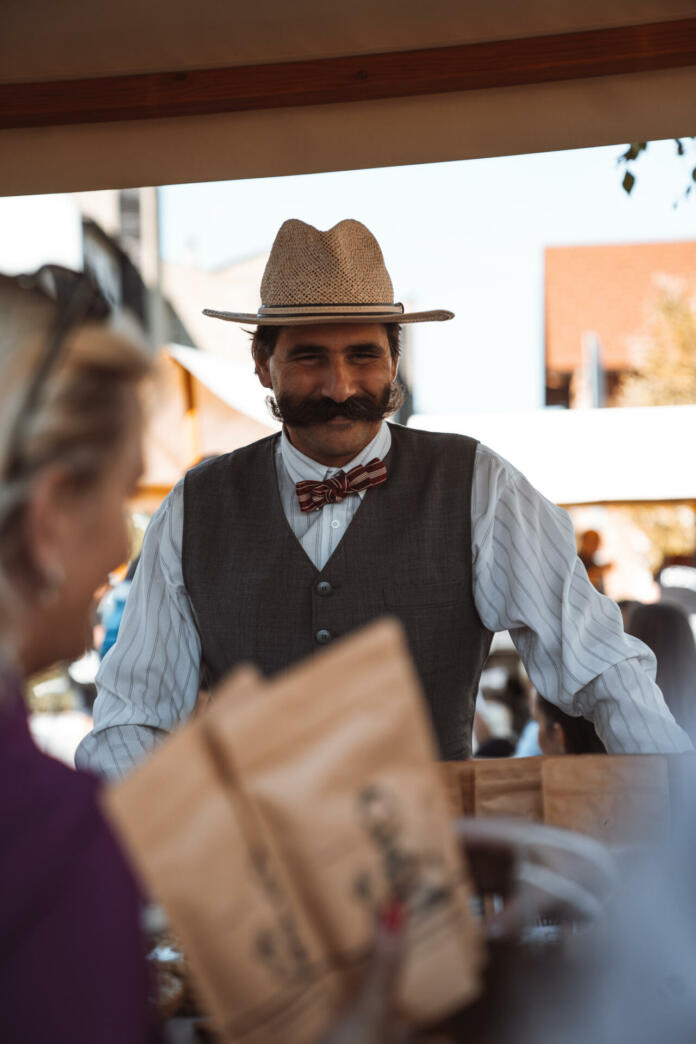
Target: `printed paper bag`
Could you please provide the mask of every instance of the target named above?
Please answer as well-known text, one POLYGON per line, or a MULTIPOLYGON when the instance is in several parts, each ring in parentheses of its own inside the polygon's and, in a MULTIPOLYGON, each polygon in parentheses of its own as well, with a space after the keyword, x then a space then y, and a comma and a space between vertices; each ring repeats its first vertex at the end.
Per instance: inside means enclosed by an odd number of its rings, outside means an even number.
POLYGON ((670 799, 666 757, 658 755, 581 755, 542 758, 542 774, 544 819, 547 824, 577 831, 605 841, 620 844, 648 843, 662 840, 668 836, 670 828, 670 799))
POLYGON ((444 762, 440 764, 441 773, 450 811, 455 816, 473 816, 475 808, 474 779, 475 762, 470 760, 461 762, 444 762))
MULTIPOLYGON (((242 1041, 254 1044, 276 1040, 300 1044, 316 1039, 340 1002, 339 984, 331 974, 320 974, 323 948, 312 929, 285 871, 265 837, 257 836, 244 801, 223 773, 202 724, 205 714, 175 734, 134 773, 107 793, 105 807, 151 894, 164 906, 183 946, 201 994, 224 1041, 242 1041)), ((255 675, 245 674, 228 685, 224 699, 264 696, 255 675)))
POLYGON ((392 897, 398 897, 408 908, 408 946, 399 993, 402 1012, 420 1022, 439 1018, 476 996, 481 955, 479 932, 468 910, 468 891, 435 758, 436 754, 418 683, 398 623, 383 620, 342 641, 308 663, 301 664, 268 684, 260 699, 226 704, 227 724, 216 731, 220 741, 219 757, 234 760, 231 768, 267 826, 318 935, 325 943, 330 961, 347 973, 362 963, 372 942, 377 914, 392 897))

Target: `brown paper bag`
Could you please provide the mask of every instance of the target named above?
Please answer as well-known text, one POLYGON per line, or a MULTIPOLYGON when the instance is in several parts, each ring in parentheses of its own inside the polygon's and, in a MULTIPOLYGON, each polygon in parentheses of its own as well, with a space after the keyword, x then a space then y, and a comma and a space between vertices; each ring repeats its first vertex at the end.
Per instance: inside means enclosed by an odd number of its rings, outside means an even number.
POLYGON ((225 705, 226 726, 216 729, 221 740, 219 756, 235 761, 230 767, 267 825, 320 937, 326 942, 331 961, 348 972, 363 960, 373 938, 376 914, 394 895, 408 907, 409 941, 399 993, 401 1008, 408 1017, 423 1022, 440 1017, 476 996, 481 955, 479 932, 468 910, 468 889, 451 825, 419 686, 399 625, 383 620, 342 642, 310 663, 296 666, 268 685, 261 700, 225 705))
POLYGON ((398 624, 379 622, 267 685, 248 675, 224 683, 212 707, 161 747, 143 766, 109 793, 105 806, 154 896, 165 906, 190 960, 201 991, 225 1041, 300 1043, 315 1040, 339 1009, 374 940, 375 914, 389 897, 400 896, 409 906, 408 949, 399 990, 403 1010, 418 1019, 439 1018, 476 995, 482 950, 478 929, 468 911, 468 893, 416 681, 398 624))
POLYGON ((474 784, 474 775, 475 763, 471 760, 460 762, 440 762, 440 770, 450 811, 453 816, 473 816, 475 809, 474 784))
POLYGON ((601 840, 618 844, 650 843, 664 840, 670 831, 670 796, 666 757, 659 755, 580 755, 542 758, 542 771, 544 820, 548 824, 587 834, 601 840))
POLYGON ((475 761, 475 816, 509 816, 539 822, 543 817, 541 767, 542 758, 532 757, 516 759, 484 759, 475 761))
MULTIPOLYGON (((324 967, 321 946, 282 865, 265 839, 250 831, 250 812, 221 773, 201 723, 205 715, 182 729, 125 780, 105 794, 105 807, 150 892, 166 909, 183 946, 201 994, 223 1039, 258 1044, 276 1039, 298 1044, 315 1039, 336 1009, 342 994, 336 976, 324 967)), ((262 691, 255 674, 244 673, 230 684, 226 697, 243 699, 262 691)))
POLYGON ((444 763, 441 767, 450 804, 457 814, 479 816, 507 816, 540 822, 543 817, 541 786, 541 758, 531 758, 518 759, 486 759, 444 763))

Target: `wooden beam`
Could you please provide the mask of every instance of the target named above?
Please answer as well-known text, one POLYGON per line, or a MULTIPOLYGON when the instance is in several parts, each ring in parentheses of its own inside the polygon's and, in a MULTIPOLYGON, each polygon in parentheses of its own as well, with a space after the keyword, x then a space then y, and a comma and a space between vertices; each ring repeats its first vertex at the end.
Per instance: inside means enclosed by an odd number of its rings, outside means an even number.
POLYGON ((0 129, 205 115, 226 112, 348 102, 486 89, 658 70, 696 65, 696 17, 683 20, 420 50, 261 65, 18 84, 0 84, 0 129))

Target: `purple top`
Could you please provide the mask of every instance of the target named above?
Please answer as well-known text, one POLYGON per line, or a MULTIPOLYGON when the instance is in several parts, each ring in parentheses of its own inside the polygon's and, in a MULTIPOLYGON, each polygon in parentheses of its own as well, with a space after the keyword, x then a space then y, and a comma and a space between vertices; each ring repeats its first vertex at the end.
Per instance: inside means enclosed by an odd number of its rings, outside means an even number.
POLYGON ((0 1036, 3 1043, 142 1044, 160 1040, 148 1002, 149 980, 140 928, 138 889, 115 840, 97 805, 98 780, 72 770, 37 750, 31 735, 18 683, 6 677, 0 679, 0 1036))

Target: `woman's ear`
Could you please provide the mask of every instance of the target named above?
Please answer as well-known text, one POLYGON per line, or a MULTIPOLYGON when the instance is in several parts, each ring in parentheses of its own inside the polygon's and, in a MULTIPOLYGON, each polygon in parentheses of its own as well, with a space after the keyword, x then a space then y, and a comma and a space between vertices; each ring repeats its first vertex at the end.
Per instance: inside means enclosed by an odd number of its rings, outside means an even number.
POLYGON ((66 475, 64 469, 56 467, 43 470, 33 482, 26 509, 26 542, 27 552, 39 578, 47 591, 56 591, 64 582, 66 567, 66 539, 69 535, 70 519, 67 509, 68 501, 66 494, 66 475))

